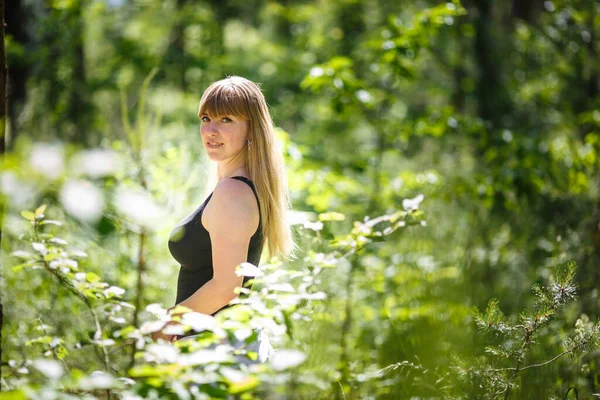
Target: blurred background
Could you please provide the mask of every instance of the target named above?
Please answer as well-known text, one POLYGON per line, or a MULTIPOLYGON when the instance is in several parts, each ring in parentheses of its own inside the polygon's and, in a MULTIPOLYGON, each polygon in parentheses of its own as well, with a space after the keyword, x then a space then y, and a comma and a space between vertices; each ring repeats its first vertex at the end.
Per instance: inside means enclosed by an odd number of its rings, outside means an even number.
MULTIPOLYGON (((212 81, 238 74, 261 84, 285 150, 300 257, 281 267, 312 271, 313 285, 328 295, 325 301, 303 304, 304 312, 292 315, 293 335, 284 336, 279 343, 307 354, 290 390, 290 398, 564 398, 590 398, 600 392, 600 352, 593 346, 582 353, 521 371, 522 366, 544 363, 571 348, 566 343, 585 323, 599 318, 600 244, 600 0, 431 1, 427 0, 230 0, 10 0, 5 3, 6 47, 9 75, 7 139, 1 179, 5 209, 2 246, 4 326, 2 362, 31 358, 35 350, 25 344, 43 324, 54 325, 54 335, 74 344, 82 327, 73 326, 73 317, 86 311, 39 270, 9 268, 16 263, 8 255, 20 246, 19 236, 30 228, 19 212, 48 204, 47 215, 62 222, 68 242, 86 249, 85 269, 126 290, 125 298, 139 310, 151 303, 174 304, 178 266, 167 251, 170 229, 202 202, 207 162, 199 135, 197 108, 202 92, 212 81), (416 202, 425 220, 375 242, 348 259, 326 264, 331 241, 350 231, 355 222, 409 208, 406 199, 416 202), (521 329, 538 303, 531 286, 553 287, 552 269, 573 260, 578 266, 571 283, 577 294, 538 329, 533 340, 521 329), (478 328, 476 308, 483 312, 492 298, 514 329, 507 338, 478 328), (342 214, 345 219, 320 217, 331 212, 342 214)), ((85 370, 85 357, 72 348, 72 365, 85 370)), ((129 322, 138 326, 144 316, 136 311, 129 322)))

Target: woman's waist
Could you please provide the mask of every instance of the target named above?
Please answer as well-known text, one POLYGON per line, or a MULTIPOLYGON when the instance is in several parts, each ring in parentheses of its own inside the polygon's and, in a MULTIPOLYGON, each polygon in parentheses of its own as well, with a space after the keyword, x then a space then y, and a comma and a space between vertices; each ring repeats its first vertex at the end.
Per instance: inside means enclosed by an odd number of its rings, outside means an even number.
POLYGON ((180 275, 194 275, 208 273, 213 274, 213 268, 212 264, 200 263, 185 263, 180 265, 179 270, 180 275))
POLYGON ((194 261, 190 262, 183 262, 185 263, 180 262, 179 265, 179 269, 182 271, 204 271, 208 270, 212 271, 212 263, 208 263, 200 261, 197 262, 194 261))

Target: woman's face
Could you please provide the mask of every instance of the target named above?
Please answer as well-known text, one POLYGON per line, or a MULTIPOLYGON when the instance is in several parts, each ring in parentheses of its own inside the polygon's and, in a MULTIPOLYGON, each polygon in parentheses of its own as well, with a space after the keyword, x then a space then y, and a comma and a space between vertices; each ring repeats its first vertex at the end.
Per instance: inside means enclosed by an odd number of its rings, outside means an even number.
POLYGON ((211 116, 204 114, 200 116, 201 124, 201 135, 204 147, 210 159, 214 161, 226 161, 236 156, 247 145, 248 133, 248 121, 240 117, 231 115, 211 116))

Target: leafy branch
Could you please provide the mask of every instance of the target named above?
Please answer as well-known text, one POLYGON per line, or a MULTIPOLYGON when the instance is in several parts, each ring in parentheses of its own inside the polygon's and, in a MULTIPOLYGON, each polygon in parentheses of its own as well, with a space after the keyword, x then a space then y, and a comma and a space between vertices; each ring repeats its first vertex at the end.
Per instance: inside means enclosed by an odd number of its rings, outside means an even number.
POLYGON ((577 288, 575 281, 576 263, 570 262, 554 267, 549 287, 537 284, 533 285, 533 293, 537 298, 533 312, 524 311, 520 317, 520 323, 510 326, 499 307, 499 303, 497 299, 490 300, 484 313, 475 312, 477 327, 483 332, 502 338, 504 342, 499 346, 489 346, 485 351, 506 361, 514 361, 514 366, 498 368, 487 368, 488 373, 499 373, 503 375, 504 385, 502 392, 504 399, 508 399, 512 388, 519 373, 525 370, 547 366, 566 355, 577 357, 584 353, 592 350, 600 345, 600 321, 592 325, 585 314, 578 320, 575 327, 575 334, 565 342, 566 350, 543 362, 523 366, 524 361, 541 330, 545 326, 556 316, 563 306, 574 300, 577 288))
POLYGON ((42 205, 33 212, 24 210, 21 215, 30 222, 33 228, 33 239, 32 244, 35 254, 24 251, 16 251, 12 253, 15 257, 24 258, 25 262, 12 269, 17 270, 29 267, 41 266, 58 280, 59 284, 84 303, 93 318, 95 329, 93 343, 99 346, 102 354, 101 358, 107 372, 110 368, 109 352, 103 338, 103 332, 98 314, 94 308, 92 301, 99 298, 108 299, 117 298, 124 293, 123 289, 100 282, 100 278, 94 273, 75 272, 78 268, 78 263, 74 258, 87 256, 78 250, 67 252, 62 246, 68 245, 66 241, 49 234, 42 232, 42 227, 50 224, 60 226, 62 222, 46 219, 45 215, 46 205, 42 205))

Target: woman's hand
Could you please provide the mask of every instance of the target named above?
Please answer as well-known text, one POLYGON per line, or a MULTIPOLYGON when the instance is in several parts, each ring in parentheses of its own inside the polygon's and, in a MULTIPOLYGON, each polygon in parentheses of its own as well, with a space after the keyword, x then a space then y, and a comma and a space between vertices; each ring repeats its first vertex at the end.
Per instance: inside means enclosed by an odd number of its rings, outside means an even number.
MULTIPOLYGON (((180 323, 176 321, 170 320, 172 321, 167 322, 164 327, 157 331, 151 333, 151 337, 153 341, 157 341, 159 338, 171 343, 176 339, 178 335, 173 335, 164 333, 163 331, 167 326, 172 325, 176 325, 176 326, 180 325, 180 323)), ((171 312, 172 308, 171 308, 166 311, 170 314, 171 314, 171 312)))
POLYGON ((158 330, 160 331, 153 332, 151 333, 151 337, 153 341, 157 341, 158 339, 162 339, 168 342, 173 342, 174 338, 175 340, 176 335, 172 335, 163 333, 162 330, 158 330))

